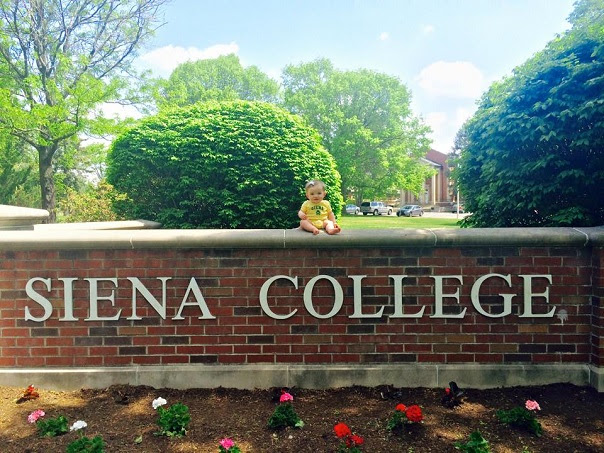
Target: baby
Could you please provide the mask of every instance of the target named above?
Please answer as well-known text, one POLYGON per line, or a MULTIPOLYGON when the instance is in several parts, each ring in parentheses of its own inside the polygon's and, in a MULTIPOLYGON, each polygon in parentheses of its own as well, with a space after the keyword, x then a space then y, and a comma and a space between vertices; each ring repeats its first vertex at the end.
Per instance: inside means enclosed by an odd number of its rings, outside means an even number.
POLYGON ((298 213, 298 217, 301 219, 300 223, 300 227, 305 230, 311 232, 315 235, 319 234, 319 230, 324 229, 329 235, 338 234, 341 230, 337 223, 329 201, 323 199, 326 197, 325 184, 319 180, 312 180, 305 185, 307 201, 304 202, 298 213))

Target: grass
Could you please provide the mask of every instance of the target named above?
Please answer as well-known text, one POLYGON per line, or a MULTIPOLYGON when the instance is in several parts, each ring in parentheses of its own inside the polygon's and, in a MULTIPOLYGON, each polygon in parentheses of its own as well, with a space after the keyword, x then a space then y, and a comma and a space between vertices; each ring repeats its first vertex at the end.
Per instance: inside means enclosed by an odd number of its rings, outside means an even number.
POLYGON ((344 229, 384 229, 407 228, 427 229, 430 228, 459 228, 457 219, 453 218, 418 217, 374 216, 365 216, 343 215, 338 220, 339 225, 344 229))

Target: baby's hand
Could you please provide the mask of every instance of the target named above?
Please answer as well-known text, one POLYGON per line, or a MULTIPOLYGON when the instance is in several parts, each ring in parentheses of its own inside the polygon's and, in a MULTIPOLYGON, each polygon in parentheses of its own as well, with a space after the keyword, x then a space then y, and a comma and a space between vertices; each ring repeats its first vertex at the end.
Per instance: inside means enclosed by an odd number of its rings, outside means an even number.
POLYGON ((304 213, 300 212, 302 213, 299 213, 299 218, 302 220, 307 220, 308 218, 308 216, 304 213))

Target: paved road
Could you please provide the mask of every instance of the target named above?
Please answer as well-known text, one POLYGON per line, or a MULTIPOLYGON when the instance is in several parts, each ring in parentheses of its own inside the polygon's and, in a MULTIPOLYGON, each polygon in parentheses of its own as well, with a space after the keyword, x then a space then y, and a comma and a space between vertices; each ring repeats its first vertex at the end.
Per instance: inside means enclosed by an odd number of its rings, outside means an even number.
MULTIPOLYGON (((424 216, 426 217, 439 218, 457 218, 457 213, 444 212, 440 212, 424 211, 424 216)), ((460 213, 458 218, 463 218, 470 214, 463 213, 460 213)))
MULTIPOLYGON (((457 213, 445 212, 436 212, 428 210, 424 212, 424 217, 435 218, 451 218, 456 219, 457 217, 457 213)), ((460 213, 458 218, 463 218, 470 214, 464 213, 460 213)), ((391 216, 396 216, 396 212, 395 210, 391 216)), ((358 215, 363 215, 359 213, 358 215)))

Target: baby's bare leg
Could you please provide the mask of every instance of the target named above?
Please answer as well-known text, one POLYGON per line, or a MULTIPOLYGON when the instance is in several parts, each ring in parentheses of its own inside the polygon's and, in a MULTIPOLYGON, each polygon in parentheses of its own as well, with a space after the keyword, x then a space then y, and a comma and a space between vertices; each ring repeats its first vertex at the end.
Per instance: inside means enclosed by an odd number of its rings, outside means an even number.
POLYGON ((301 220, 300 223, 301 228, 307 231, 311 232, 315 235, 319 234, 319 229, 314 226, 309 220, 301 220))
POLYGON ((341 229, 338 225, 329 220, 325 220, 323 225, 326 232, 331 235, 340 233, 341 229))

